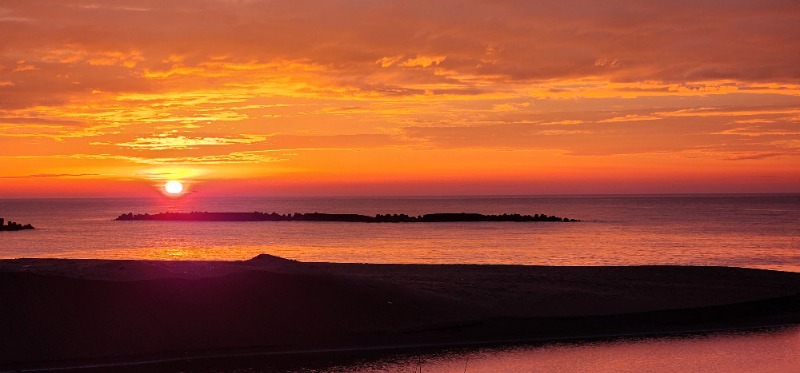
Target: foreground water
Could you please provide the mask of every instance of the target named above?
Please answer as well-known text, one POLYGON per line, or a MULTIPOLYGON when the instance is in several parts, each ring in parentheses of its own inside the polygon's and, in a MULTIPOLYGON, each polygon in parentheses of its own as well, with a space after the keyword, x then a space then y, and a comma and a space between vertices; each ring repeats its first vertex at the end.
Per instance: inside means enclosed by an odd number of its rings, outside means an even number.
POLYGON ((553 344, 542 346, 523 346, 443 352, 435 354, 409 354, 372 362, 364 362, 346 366, 326 368, 325 371, 355 373, 380 372, 412 372, 443 373, 458 372, 481 373, 510 372, 584 372, 588 373, 691 372, 762 372, 785 373, 796 372, 800 366, 800 328, 788 328, 766 332, 754 332, 637 339, 585 343, 553 344))
MULTIPOLYGON (((206 259, 239 260, 265 253, 306 261, 389 263, 478 263, 554 265, 625 265, 658 264, 738 266, 800 272, 800 194, 786 195, 593 196, 446 198, 201 198, 190 196, 178 199, 68 199, 0 200, 0 217, 37 226, 34 231, 0 232, 0 258, 37 257, 88 258, 206 259), (580 223, 411 223, 391 224, 300 222, 121 222, 112 220, 121 213, 154 213, 164 211, 232 211, 357 213, 361 214, 459 212, 545 214, 581 219, 580 223)), ((299 371, 382 372, 472 372, 794 372, 800 364, 800 331, 797 327, 766 332, 710 335, 675 338, 631 339, 591 343, 468 349, 436 353, 414 353, 341 366, 309 367, 299 371)), ((246 372, 272 371, 257 364, 240 369, 246 372)))
POLYGON ((468 347, 434 350, 430 349, 395 352, 378 351, 354 353, 345 351, 333 351, 320 355, 305 355, 291 361, 276 362, 274 357, 252 355, 192 361, 176 361, 129 367, 124 372, 137 372, 252 373, 259 372, 306 373, 443 373, 558 372, 581 373, 639 373, 662 372, 732 373, 741 372, 778 373, 797 373, 800 362, 800 326, 758 330, 650 337, 632 337, 591 341, 542 343, 535 345, 519 345, 468 347))

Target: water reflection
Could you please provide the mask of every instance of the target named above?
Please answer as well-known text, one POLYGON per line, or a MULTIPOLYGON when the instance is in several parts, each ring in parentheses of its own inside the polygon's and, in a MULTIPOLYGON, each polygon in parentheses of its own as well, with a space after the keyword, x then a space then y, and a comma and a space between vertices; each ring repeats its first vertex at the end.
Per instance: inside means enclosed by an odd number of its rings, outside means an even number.
POLYGON ((500 348, 488 348, 402 356, 347 367, 342 366, 320 370, 299 370, 351 373, 384 372, 416 372, 437 373, 466 372, 473 373, 506 372, 735 372, 796 372, 800 364, 800 326, 775 330, 741 333, 734 333, 622 340, 586 343, 568 343, 539 346, 520 346, 500 348))
POLYGON ((744 332, 722 332, 669 337, 627 338, 589 342, 571 342, 493 347, 466 347, 455 349, 409 349, 404 352, 388 352, 384 350, 335 351, 281 355, 250 353, 211 356, 204 358, 149 360, 121 366, 85 366, 83 371, 134 373, 146 372, 227 373, 427 373, 568 372, 589 373, 692 372, 705 373, 718 372, 735 373, 739 372, 796 373, 800 364, 800 325, 744 332))

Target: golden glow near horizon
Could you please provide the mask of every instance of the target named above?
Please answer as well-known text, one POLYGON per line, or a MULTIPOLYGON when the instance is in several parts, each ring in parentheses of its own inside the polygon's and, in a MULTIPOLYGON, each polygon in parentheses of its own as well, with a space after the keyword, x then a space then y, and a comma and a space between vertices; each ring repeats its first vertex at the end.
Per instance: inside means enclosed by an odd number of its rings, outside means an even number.
POLYGON ((568 1, 546 4, 517 1, 486 2, 328 1, 286 2, 210 0, 192 1, 30 1, 0 5, 0 196, 47 195, 147 195, 171 179, 191 181, 194 192, 212 194, 536 194, 545 193, 800 192, 800 53, 800 4, 789 2, 749 2, 705 1, 681 3, 568 1))

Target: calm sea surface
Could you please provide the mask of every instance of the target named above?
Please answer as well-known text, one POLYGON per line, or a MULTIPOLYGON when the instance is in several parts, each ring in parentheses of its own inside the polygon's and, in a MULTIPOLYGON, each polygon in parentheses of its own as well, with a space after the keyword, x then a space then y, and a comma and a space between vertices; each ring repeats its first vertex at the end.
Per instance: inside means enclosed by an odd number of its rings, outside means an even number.
POLYGON ((307 261, 390 263, 470 263, 576 265, 683 264, 738 266, 800 271, 800 194, 786 195, 616 196, 581 196, 450 198, 211 198, 201 199, 190 196, 178 199, 26 199, 0 200, 0 217, 34 225, 37 230, 0 233, 0 258, 33 257, 96 258, 211 259, 248 259, 262 252, 307 261), (321 222, 123 222, 112 220, 121 213, 155 213, 164 211, 255 211, 284 213, 311 212, 375 214, 404 213, 411 215, 438 212, 456 212, 544 214, 581 219, 580 223, 432 223, 380 224, 321 222))
MULTIPOLYGON (((191 196, 175 199, 0 199, 0 217, 37 227, 36 231, 0 232, 0 258, 37 257, 83 258, 216 259, 248 259, 261 252, 304 261, 387 263, 474 263, 564 265, 626 265, 651 264, 714 265, 761 268, 800 272, 800 194, 778 195, 571 196, 451 198, 201 198, 191 196), (112 220, 121 213, 155 213, 164 211, 255 211, 284 213, 311 212, 375 214, 402 213, 413 215, 438 212, 549 214, 583 220, 577 223, 429 223, 381 224, 318 222, 120 222, 112 220)), ((800 365, 800 329, 792 328, 774 332, 658 339, 462 351, 439 355, 413 355, 404 359, 373 362, 368 365, 336 368, 345 372, 415 372, 422 361, 425 372, 477 372, 630 372, 649 371, 790 372, 800 365)))

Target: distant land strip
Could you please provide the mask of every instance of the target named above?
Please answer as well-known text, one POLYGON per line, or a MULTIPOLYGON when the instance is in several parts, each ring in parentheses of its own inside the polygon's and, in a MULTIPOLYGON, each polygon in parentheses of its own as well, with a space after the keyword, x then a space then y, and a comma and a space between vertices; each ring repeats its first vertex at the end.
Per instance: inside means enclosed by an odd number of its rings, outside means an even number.
POLYGON ((137 214, 129 213, 118 216, 115 220, 122 221, 270 221, 302 221, 325 222, 354 222, 377 223, 406 223, 429 222, 576 222, 580 220, 542 214, 529 215, 513 214, 489 215, 474 213, 435 213, 416 216, 410 216, 406 214, 379 214, 372 216, 358 214, 312 213, 301 213, 287 214, 252 212, 162 212, 154 214, 137 214))

